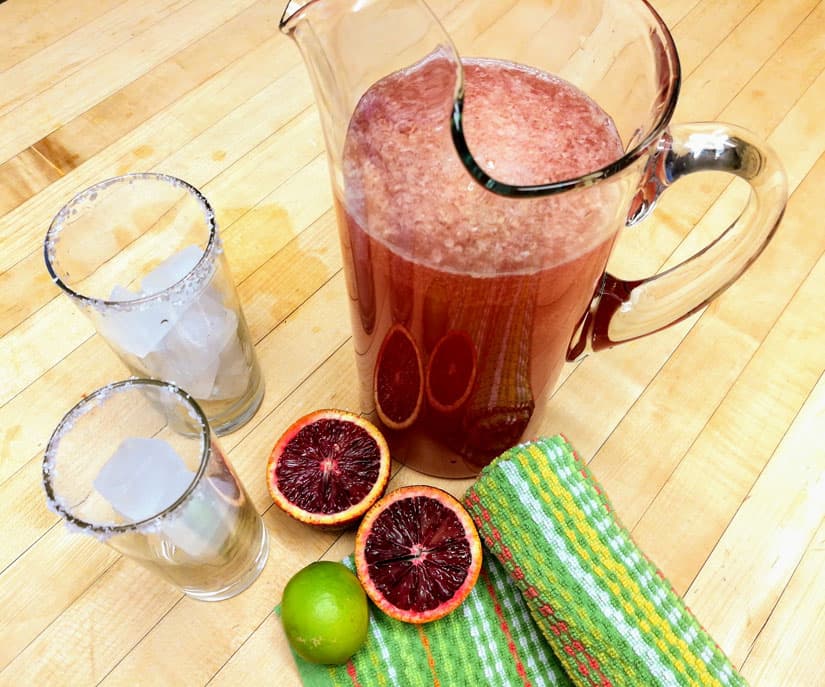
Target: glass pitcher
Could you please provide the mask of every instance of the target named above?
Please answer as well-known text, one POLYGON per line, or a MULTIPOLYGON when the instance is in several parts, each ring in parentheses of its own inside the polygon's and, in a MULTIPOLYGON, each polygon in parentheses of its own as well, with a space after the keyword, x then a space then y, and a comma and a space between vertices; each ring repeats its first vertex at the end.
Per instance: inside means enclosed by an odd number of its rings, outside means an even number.
POLYGON ((680 67, 673 40, 662 20, 644 0, 444 0, 432 5, 454 30, 449 35, 424 0, 311 0, 287 4, 280 28, 296 41, 309 71, 325 138, 350 301, 363 413, 380 422, 396 457, 424 473, 456 477, 471 475, 528 433, 537 399, 551 392, 565 361, 660 330, 696 312, 736 280, 765 247, 781 219, 787 196, 785 175, 774 153, 751 133, 726 123, 670 124, 679 91, 680 67), (725 171, 748 181, 753 193, 739 218, 710 244, 678 266, 645 280, 625 281, 605 271, 619 230, 645 218, 668 185, 695 171, 725 171))

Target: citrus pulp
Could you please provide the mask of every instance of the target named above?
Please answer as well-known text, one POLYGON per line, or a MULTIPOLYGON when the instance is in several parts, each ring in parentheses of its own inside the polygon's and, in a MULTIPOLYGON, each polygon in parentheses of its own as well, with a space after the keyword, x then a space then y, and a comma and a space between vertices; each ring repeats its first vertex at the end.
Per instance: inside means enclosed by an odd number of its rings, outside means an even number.
POLYGON ((267 464, 267 484, 274 502, 292 517, 308 524, 329 528, 343 528, 355 523, 384 493, 390 472, 390 452, 384 437, 372 423, 354 414, 339 410, 319 410, 302 417, 290 426, 274 446, 267 464))
POLYGON ((419 485, 400 488, 388 494, 374 505, 363 518, 356 536, 355 552, 356 572, 367 594, 380 609, 392 617, 409 623, 425 623, 443 617, 459 606, 473 588, 479 575, 482 561, 481 543, 475 525, 464 507, 451 495, 435 487, 419 485))

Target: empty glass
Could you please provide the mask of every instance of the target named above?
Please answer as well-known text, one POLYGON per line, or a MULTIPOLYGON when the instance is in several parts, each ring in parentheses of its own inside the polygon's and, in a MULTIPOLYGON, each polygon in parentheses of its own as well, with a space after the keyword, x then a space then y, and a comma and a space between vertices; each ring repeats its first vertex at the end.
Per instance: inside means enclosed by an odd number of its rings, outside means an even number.
POLYGON ((188 183, 164 174, 138 173, 109 179, 80 192, 57 213, 45 238, 45 262, 54 281, 93 322, 98 332, 135 375, 174 382, 198 400, 215 432, 221 436, 245 423, 259 407, 265 390, 262 375, 219 236, 214 213, 205 197, 188 183))
POLYGON ((155 380, 134 379, 112 383, 86 396, 60 421, 47 446, 43 466, 43 483, 50 509, 60 515, 73 531, 91 535, 167 579, 192 598, 209 601, 224 600, 246 589, 260 575, 268 556, 268 536, 262 521, 213 436, 202 410, 190 395, 175 386, 155 380))

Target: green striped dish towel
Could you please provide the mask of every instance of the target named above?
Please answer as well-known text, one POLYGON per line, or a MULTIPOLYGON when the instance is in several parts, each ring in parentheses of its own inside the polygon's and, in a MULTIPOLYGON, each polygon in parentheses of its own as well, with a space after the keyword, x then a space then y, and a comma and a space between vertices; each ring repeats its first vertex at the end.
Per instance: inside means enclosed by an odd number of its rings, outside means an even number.
POLYGON ((746 687, 746 683, 684 605, 659 570, 640 551, 616 517, 606 495, 565 438, 553 436, 510 449, 486 467, 463 499, 484 541, 485 562, 479 581, 467 600, 450 616, 420 627, 393 621, 373 607, 368 642, 344 667, 312 666, 295 657, 305 686, 373 687, 382 685, 461 687, 525 685, 571 687, 746 687))
POLYGON ((644 685, 714 687, 739 687, 746 684, 713 640, 701 627, 661 573, 633 542, 629 533, 618 520, 602 488, 568 442, 559 436, 511 448, 485 469, 463 499, 488 547, 505 567, 526 600, 536 624, 576 686, 609 685, 627 687, 644 685))
MULTIPOLYGON (((424 625, 413 625, 394 620, 371 604, 368 642, 343 666, 322 666, 309 663, 293 654, 305 687, 476 687, 522 685, 569 687, 573 685, 533 620, 524 598, 499 562, 485 550, 486 557, 478 582, 462 605, 447 617, 424 625)), ((354 570, 351 556, 343 562, 354 570)))

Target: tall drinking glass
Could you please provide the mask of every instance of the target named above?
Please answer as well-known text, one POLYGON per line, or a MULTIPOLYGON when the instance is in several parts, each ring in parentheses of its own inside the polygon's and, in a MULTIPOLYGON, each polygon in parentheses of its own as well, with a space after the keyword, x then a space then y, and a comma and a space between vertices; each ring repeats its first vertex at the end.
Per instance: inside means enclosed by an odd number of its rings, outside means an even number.
POLYGON ((258 577, 268 558, 268 537, 265 526, 211 432, 203 411, 189 394, 174 386, 157 380, 133 379, 110 384, 85 397, 61 420, 48 443, 43 464, 43 482, 49 508, 61 516, 72 530, 93 536, 161 576, 195 599, 210 601, 226 599, 243 591, 258 577))
POLYGON ((244 424, 260 406, 264 392, 263 378, 220 239, 214 213, 206 198, 194 187, 174 177, 153 173, 129 174, 103 181, 79 193, 59 211, 48 230, 44 247, 46 266, 53 280, 92 321, 97 330, 134 375, 170 381, 188 391, 202 407, 216 433, 222 435, 244 424))

